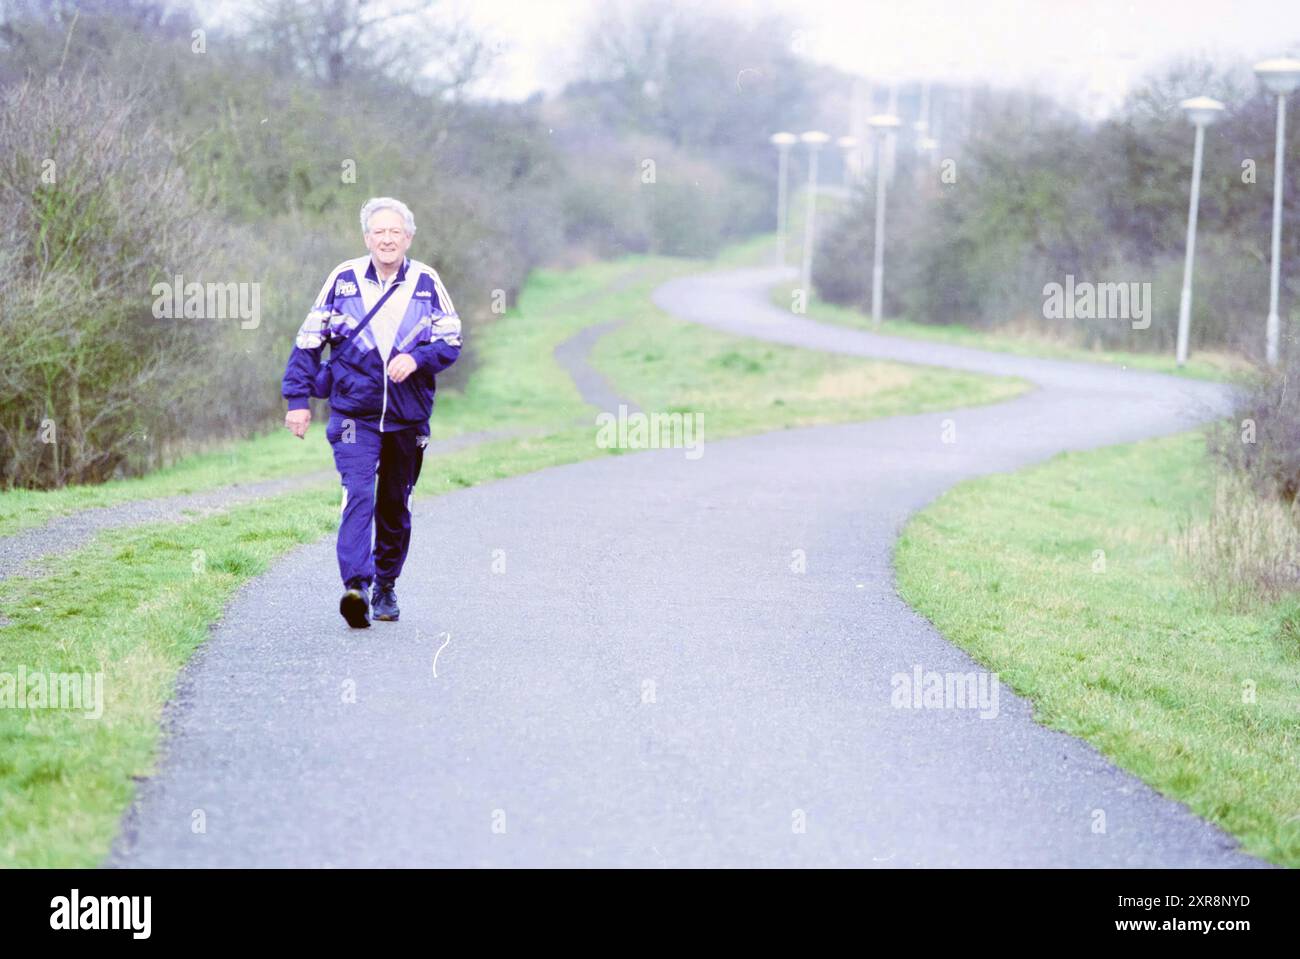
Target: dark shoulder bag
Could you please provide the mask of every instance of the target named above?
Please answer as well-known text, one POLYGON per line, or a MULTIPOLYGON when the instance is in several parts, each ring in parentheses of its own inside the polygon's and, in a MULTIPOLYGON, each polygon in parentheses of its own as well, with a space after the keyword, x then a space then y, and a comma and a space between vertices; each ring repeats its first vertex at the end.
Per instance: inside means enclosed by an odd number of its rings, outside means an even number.
POLYGON ((394 280, 376 303, 355 328, 336 342, 330 339, 330 358, 322 363, 314 380, 310 396, 325 399, 330 398, 333 383, 332 360, 337 357, 350 341, 362 332, 397 287, 398 283, 394 280))

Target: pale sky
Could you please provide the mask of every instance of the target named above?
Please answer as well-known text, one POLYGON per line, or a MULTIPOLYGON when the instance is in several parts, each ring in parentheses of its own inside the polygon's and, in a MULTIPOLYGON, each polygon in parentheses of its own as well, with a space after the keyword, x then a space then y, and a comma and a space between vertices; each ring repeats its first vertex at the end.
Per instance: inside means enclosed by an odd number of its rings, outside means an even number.
MULTIPOLYGON (((786 13, 798 27, 786 41, 802 54, 852 72, 908 80, 976 79, 1031 85, 1094 111, 1114 103, 1140 74, 1182 54, 1207 54, 1226 63, 1287 54, 1300 55, 1300 0, 901 0, 707 0, 709 9, 726 8, 751 17, 766 10, 786 13)), ((453 0, 472 22, 498 41, 500 53, 491 76, 477 88, 481 94, 516 99, 539 89, 552 93, 573 75, 572 48, 597 7, 615 0, 453 0)))

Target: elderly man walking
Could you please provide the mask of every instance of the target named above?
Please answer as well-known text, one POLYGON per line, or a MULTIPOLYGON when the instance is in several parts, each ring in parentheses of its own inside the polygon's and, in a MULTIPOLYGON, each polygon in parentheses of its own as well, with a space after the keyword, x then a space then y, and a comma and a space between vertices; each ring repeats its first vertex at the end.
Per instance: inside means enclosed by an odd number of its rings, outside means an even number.
POLYGON ((339 611, 352 628, 369 627, 372 609, 375 620, 395 621, 400 617, 394 586, 402 570, 410 540, 410 494, 419 476, 434 399, 436 374, 456 361, 462 345, 461 324, 448 293, 434 268, 405 256, 417 227, 410 209, 399 200, 383 197, 368 200, 361 209, 361 226, 369 255, 345 261, 333 269, 299 331, 283 377, 282 393, 288 404, 285 426, 302 439, 311 421, 309 397, 329 398, 330 414, 326 432, 343 485, 343 506, 337 541, 337 558, 344 589, 339 611), (321 364, 325 344, 331 347, 329 363, 321 364))

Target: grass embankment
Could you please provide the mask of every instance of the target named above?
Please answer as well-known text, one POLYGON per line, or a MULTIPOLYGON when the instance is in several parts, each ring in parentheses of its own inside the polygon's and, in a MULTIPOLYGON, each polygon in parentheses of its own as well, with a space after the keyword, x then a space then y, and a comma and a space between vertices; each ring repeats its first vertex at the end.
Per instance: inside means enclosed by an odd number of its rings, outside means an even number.
MULTIPOLYGON (((64 709, 0 709, 0 866, 91 866, 103 861, 138 778, 151 775, 160 737, 159 718, 180 670, 238 587, 292 548, 333 532, 339 515, 336 483, 242 506, 194 522, 109 530, 59 561, 47 576, 0 581, 0 609, 12 622, 0 629, 0 672, 104 672, 103 718, 93 720, 64 709)), ((700 263, 642 257, 562 273, 540 271, 528 283, 517 309, 480 330, 480 363, 463 394, 440 394, 438 413, 457 432, 501 426, 541 428, 545 434, 498 441, 430 459, 423 470, 416 496, 428 496, 549 466, 621 452, 597 448, 594 415, 552 356, 554 346, 589 324, 620 318, 628 323, 600 344, 594 361, 619 389, 647 410, 701 412, 705 442, 726 435, 817 422, 831 422, 995 400, 1019 391, 1021 383, 823 355, 741 339, 667 318, 650 303, 649 291, 671 276, 702 268, 700 263)), ((330 465, 319 422, 301 442, 284 433, 253 442, 244 463, 261 462, 271 475, 278 450, 313 468, 330 465), (309 451, 314 440, 325 455, 319 463, 309 451)), ((180 463, 173 475, 209 482, 232 464, 208 460, 211 467, 180 463)), ((730 252, 728 263, 744 262, 757 247, 730 252)), ((132 489, 169 490, 165 478, 132 489)))
POLYGON ((1047 725, 1089 740, 1113 761, 1238 837, 1248 851, 1282 865, 1300 865, 1300 600, 1231 608, 1216 601, 1179 549, 1187 525, 1204 517, 1213 498, 1213 477, 1200 436, 1185 435, 1091 452, 1066 454, 1032 470, 969 481, 946 494, 908 524, 895 555, 901 594, 946 636, 1035 703, 1036 716, 1047 725))
MULTIPOLYGON (((806 315, 814 320, 885 334, 1025 356, 1104 363, 1207 380, 1233 380, 1248 375, 1252 368, 1246 360, 1233 354, 1209 351, 1198 351, 1190 355, 1186 365, 1179 369, 1172 355, 1091 349, 1060 339, 1049 338, 1039 333, 984 330, 956 323, 931 324, 899 319, 883 319, 879 327, 875 327, 869 316, 853 308, 814 299, 807 303, 806 315)), ((791 310, 793 283, 783 283, 773 288, 771 295, 772 302, 782 309, 791 310)))
POLYGON ((0 492, 0 536, 8 536, 25 529, 41 526, 59 517, 87 509, 112 506, 131 501, 196 493, 237 484, 245 485, 289 476, 332 470, 333 464, 330 450, 323 437, 323 431, 303 442, 295 442, 285 430, 226 445, 222 448, 188 457, 167 468, 143 477, 112 481, 98 486, 72 486, 54 490, 15 490, 0 492))

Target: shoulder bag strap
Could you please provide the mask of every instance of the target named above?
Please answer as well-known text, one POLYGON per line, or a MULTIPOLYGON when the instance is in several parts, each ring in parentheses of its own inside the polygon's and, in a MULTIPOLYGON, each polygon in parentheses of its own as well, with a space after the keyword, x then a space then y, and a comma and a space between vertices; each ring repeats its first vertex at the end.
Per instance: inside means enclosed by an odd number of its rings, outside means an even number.
POLYGON ((356 327, 351 330, 348 334, 341 337, 337 343, 331 342, 331 358, 338 354, 347 344, 352 339, 359 335, 370 322, 384 304, 395 291, 399 283, 394 279, 381 297, 356 327))

